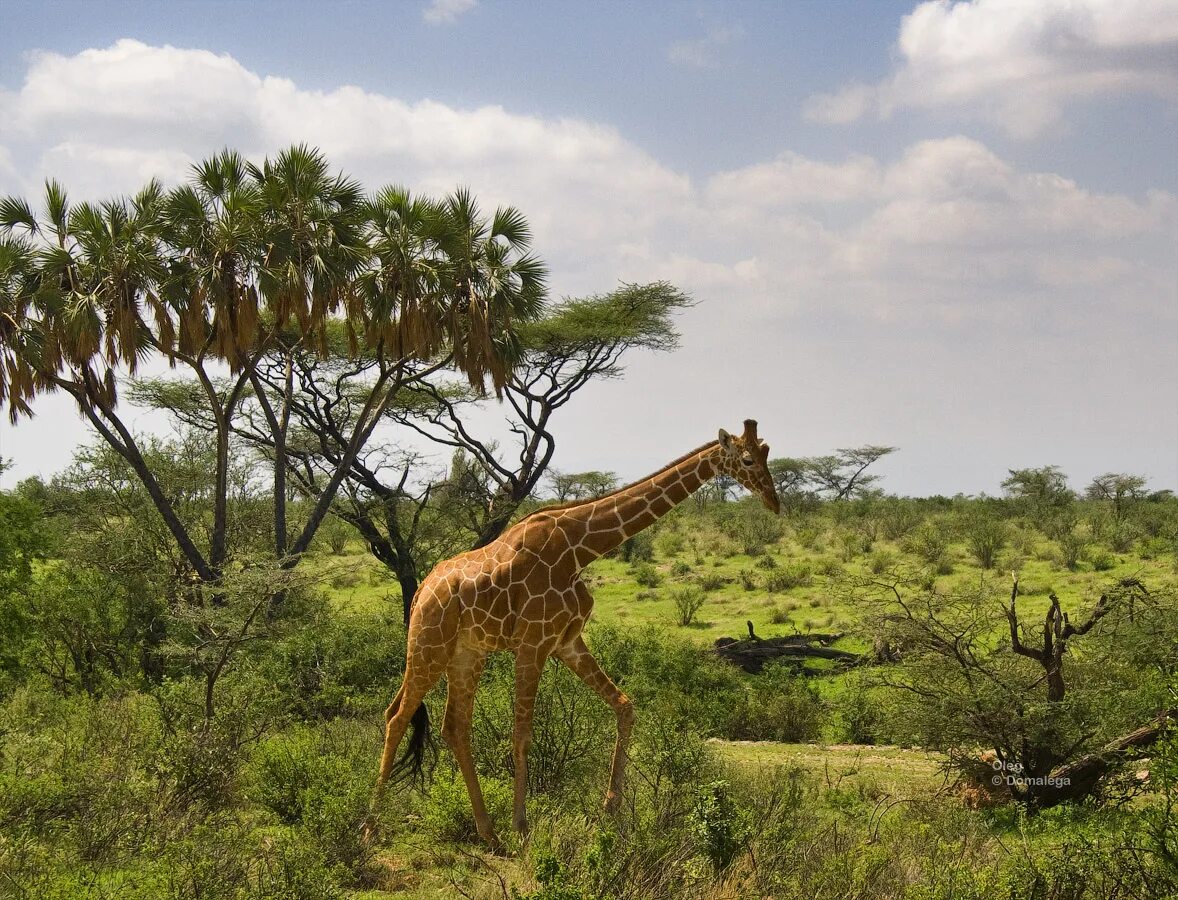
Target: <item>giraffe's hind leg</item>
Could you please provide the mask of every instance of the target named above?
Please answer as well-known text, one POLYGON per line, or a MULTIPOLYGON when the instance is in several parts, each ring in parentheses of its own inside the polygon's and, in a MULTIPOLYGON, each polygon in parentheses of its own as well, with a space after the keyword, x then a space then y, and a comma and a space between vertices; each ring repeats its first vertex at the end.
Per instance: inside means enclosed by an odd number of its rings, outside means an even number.
POLYGON ((479 836, 493 847, 499 845, 486 808, 475 768, 471 746, 472 722, 474 699, 486 658, 484 652, 473 650, 459 650, 451 660, 447 672, 447 700, 442 735, 455 757, 467 787, 479 836))
POLYGON ((406 667, 402 683, 395 699, 386 711, 385 739, 374 798, 374 803, 379 801, 390 778, 398 767, 396 754, 400 744, 411 724, 421 730, 420 739, 424 740, 429 721, 423 717, 415 717, 425 698, 446 669, 453 654, 456 634, 456 610, 451 611, 445 604, 434 602, 421 602, 415 606, 409 632, 406 667))

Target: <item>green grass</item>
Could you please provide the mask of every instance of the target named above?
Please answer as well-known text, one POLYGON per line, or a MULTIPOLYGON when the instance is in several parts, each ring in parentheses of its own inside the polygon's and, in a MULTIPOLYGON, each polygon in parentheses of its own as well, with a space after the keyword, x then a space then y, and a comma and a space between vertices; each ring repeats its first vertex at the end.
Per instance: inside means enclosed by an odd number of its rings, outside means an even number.
POLYGON ((867 788, 893 796, 908 796, 934 793, 945 785, 942 767, 944 757, 940 754, 917 749, 883 746, 831 744, 788 744, 769 742, 737 742, 712 739, 708 743, 725 761, 746 769, 770 769, 780 767, 800 770, 824 788, 867 788))
MULTIPOLYGON (((870 576, 870 555, 841 560, 832 540, 819 539, 809 550, 787 536, 767 549, 780 568, 807 564, 813 572, 812 584, 773 593, 760 586, 769 570, 758 567, 758 559, 741 553, 727 555, 687 548, 670 555, 656 553, 653 563, 662 581, 654 588, 639 586, 631 565, 616 558, 602 558, 585 569, 584 578, 595 598, 596 620, 670 630, 707 646, 718 638, 746 636, 749 620, 760 637, 771 637, 811 631, 850 633, 838 647, 863 650, 867 645, 853 636, 863 621, 864 609, 843 597, 838 576, 821 574, 836 564, 848 576, 870 576), (709 593, 692 626, 678 626, 672 592, 676 586, 696 583, 703 575, 721 578, 725 584, 709 593), (743 588, 739 575, 745 570, 753 572, 759 586, 750 591, 743 588), (691 570, 688 574, 674 574, 685 565, 691 570)), ((1054 590, 1073 617, 1092 607, 1104 587, 1122 577, 1138 577, 1153 589, 1178 584, 1172 559, 1145 560, 1133 553, 1113 554, 1117 563, 1109 570, 1097 572, 1085 561, 1073 572, 1052 558, 1053 542, 1041 539, 1018 567, 1021 588, 1020 607, 1026 616, 1037 617, 1047 608, 1049 594, 1054 590)), ((316 552, 307 563, 318 573, 335 607, 341 611, 400 607, 400 589, 395 579, 359 542, 352 542, 341 555, 316 552)), ((963 543, 949 546, 953 572, 935 577, 939 591, 976 588, 981 581, 991 586, 996 599, 1009 593, 1009 572, 996 567, 986 572, 974 564, 963 543)), ((915 572, 921 563, 894 542, 876 541, 872 550, 893 554, 899 564, 915 572)))

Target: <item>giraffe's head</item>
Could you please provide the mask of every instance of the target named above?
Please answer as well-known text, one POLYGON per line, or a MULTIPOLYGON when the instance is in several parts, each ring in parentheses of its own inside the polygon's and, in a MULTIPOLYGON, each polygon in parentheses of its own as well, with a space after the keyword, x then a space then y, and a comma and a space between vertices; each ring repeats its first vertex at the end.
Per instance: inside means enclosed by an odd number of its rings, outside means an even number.
POLYGON ((766 508, 775 513, 780 512, 780 502, 775 489, 775 485, 768 468, 769 445, 757 438, 757 422, 745 419, 743 433, 739 438, 722 429, 718 432, 721 451, 718 472, 730 476, 751 492, 760 497, 766 508))

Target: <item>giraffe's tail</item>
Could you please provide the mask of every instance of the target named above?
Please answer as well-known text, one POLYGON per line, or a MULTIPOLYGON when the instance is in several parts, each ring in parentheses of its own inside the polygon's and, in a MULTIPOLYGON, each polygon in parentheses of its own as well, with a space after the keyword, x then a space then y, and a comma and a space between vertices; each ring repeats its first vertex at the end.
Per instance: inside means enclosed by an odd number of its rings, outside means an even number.
MULTIPOLYGON (((421 784, 425 781, 427 756, 431 761, 436 757, 436 745, 433 738, 430 720, 426 704, 422 700, 412 717, 404 751, 391 770, 389 780, 395 784, 408 780, 413 783, 421 784)), ((404 694, 404 684, 386 712, 386 721, 392 718, 400 707, 404 694)))

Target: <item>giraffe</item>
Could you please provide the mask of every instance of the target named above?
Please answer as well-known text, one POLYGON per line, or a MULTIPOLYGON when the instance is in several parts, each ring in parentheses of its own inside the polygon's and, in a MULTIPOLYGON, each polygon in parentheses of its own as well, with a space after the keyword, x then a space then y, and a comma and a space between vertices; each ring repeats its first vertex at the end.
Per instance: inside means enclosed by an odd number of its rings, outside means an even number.
POLYGON ((408 632, 406 669, 400 689, 386 711, 386 731, 374 801, 377 805, 390 778, 420 771, 429 723, 422 700, 444 673, 448 681, 442 736, 456 759, 467 788, 480 838, 494 846, 498 843, 484 803, 471 752, 473 700, 488 652, 508 650, 516 656, 513 738, 514 784, 513 827, 522 834, 527 831, 526 806, 527 755, 532 736, 532 718, 539 680, 547 658, 554 657, 566 665, 615 711, 617 732, 604 807, 607 814, 616 811, 621 796, 628 743, 634 722, 632 703, 601 668, 583 641, 582 630, 593 608, 593 598, 579 575, 584 567, 656 521, 712 477, 730 475, 775 513, 781 508, 767 465, 769 446, 757 438, 757 422, 748 419, 739 438, 721 429, 717 438, 662 467, 652 475, 600 498, 546 507, 528 515, 487 545, 438 564, 422 582, 413 600, 408 632), (414 731, 400 761, 395 754, 410 725, 414 731))

